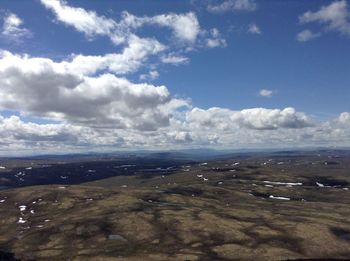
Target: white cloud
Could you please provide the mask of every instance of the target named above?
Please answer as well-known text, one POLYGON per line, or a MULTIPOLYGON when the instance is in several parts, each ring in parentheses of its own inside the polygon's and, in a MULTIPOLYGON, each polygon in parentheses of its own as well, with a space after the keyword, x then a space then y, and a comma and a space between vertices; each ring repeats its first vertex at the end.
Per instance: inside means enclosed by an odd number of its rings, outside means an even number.
MULTIPOLYGON (((159 149, 208 146, 215 146, 219 148, 250 148, 327 145, 350 145, 350 112, 344 112, 334 119, 321 122, 315 121, 309 116, 292 108, 277 109, 255 108, 235 110, 216 107, 207 109, 193 108, 189 99, 175 98, 166 86, 158 86, 146 83, 135 83, 125 78, 128 74, 137 73, 141 69, 149 73, 138 75, 141 81, 151 81, 159 77, 157 62, 176 65, 188 63, 190 58, 183 56, 193 49, 225 46, 226 42, 216 27, 210 30, 202 29, 194 13, 174 14, 174 13, 140 17, 124 12, 119 21, 99 15, 95 12, 69 6, 67 2, 54 0, 41 0, 46 7, 54 12, 56 19, 82 33, 89 39, 99 36, 109 37, 112 42, 121 46, 121 52, 98 55, 75 54, 65 59, 58 61, 43 57, 32 57, 28 55, 19 55, 4 51, 0 51, 0 111, 5 110, 18 111, 20 116, 4 117, 0 115, 0 152, 7 154, 12 151, 83 151, 87 148, 94 150, 112 150, 117 147, 134 149, 139 148, 159 149), (142 38, 135 33, 144 25, 167 28, 171 35, 168 44, 163 44, 153 37, 142 38), (57 121, 57 124, 41 124, 25 121, 26 116, 40 117, 57 121)), ((253 11, 256 7, 255 2, 244 0, 228 1, 213 7, 213 12, 246 10, 253 11)), ((275 92, 267 89, 259 91, 261 96, 270 97, 275 92)), ((21 31, 22 20, 10 22, 21 31)), ((258 32, 258 28, 251 31, 258 32)))
POLYGON ((104 70, 117 74, 125 74, 137 71, 142 66, 146 63, 147 59, 152 55, 156 55, 162 52, 167 48, 154 39, 144 38, 138 38, 137 36, 133 36, 128 39, 128 45, 123 49, 122 53, 113 53, 100 56, 94 56, 74 55, 71 61, 63 61, 62 64, 68 71, 73 71, 76 73, 91 75, 104 70))
POLYGON ((350 14, 347 8, 347 2, 344 0, 340 1, 335 1, 327 6, 322 6, 317 12, 308 11, 299 17, 300 24, 304 24, 314 22, 321 23, 319 24, 325 25, 325 31, 335 31, 350 38, 350 24, 349 20, 350 14))
POLYGON ((312 121, 303 113, 296 112, 294 108, 286 108, 282 110, 278 109, 253 108, 240 111, 232 111, 232 110, 214 107, 207 110, 196 108, 193 109, 187 113, 187 122, 194 128, 200 128, 219 129, 223 131, 232 130, 236 128, 243 128, 264 130, 265 129, 295 128, 300 128, 309 127, 313 125, 312 121))
POLYGON ((0 118, 0 148, 3 152, 26 150, 55 150, 59 147, 61 151, 92 149, 111 149, 116 147, 131 148, 156 148, 205 146, 230 147, 269 147, 310 145, 339 144, 350 144, 350 135, 348 131, 350 124, 350 114, 346 111, 333 121, 325 122, 316 122, 307 115, 292 108, 278 109, 254 108, 237 111, 223 108, 211 108, 206 110, 199 108, 191 108, 190 101, 174 98, 165 86, 156 86, 149 84, 135 84, 127 80, 105 72, 89 75, 92 71, 69 66, 75 60, 55 62, 50 59, 16 55, 3 51, 0 60, 0 111, 4 109, 18 111, 23 116, 28 115, 58 120, 59 124, 47 124, 25 123, 17 117, 0 118))
POLYGON ((214 28, 209 31, 209 37, 206 38, 206 46, 210 48, 221 47, 226 47, 226 41, 221 35, 218 29, 216 28, 214 28))
POLYGON ((161 60, 163 63, 177 65, 188 63, 189 59, 187 57, 181 56, 174 54, 169 54, 161 57, 161 60))
POLYGON ((105 150, 113 150, 117 148, 134 149, 140 148, 147 149, 156 149, 179 148, 209 146, 217 148, 277 148, 319 146, 350 146, 350 112, 344 112, 338 117, 333 120, 321 122, 313 121, 303 113, 297 112, 292 108, 287 108, 282 110, 274 109, 255 108, 238 111, 220 108, 212 108, 205 110, 198 108, 186 110, 184 118, 170 118, 170 125, 158 129, 154 131, 147 131, 136 129, 101 128, 92 126, 79 126, 71 123, 49 124, 40 124, 25 122, 18 117, 12 116, 7 118, 0 116, 0 154, 7 155, 14 153, 44 153, 48 151, 57 152, 81 151, 92 150, 96 151, 105 150))
POLYGON ((259 95, 262 97, 272 97, 272 96, 275 92, 272 90, 265 89, 261 89, 259 92, 259 95))
POLYGON ((254 11, 257 7, 257 5, 254 0, 225 0, 220 4, 214 5, 212 4, 208 5, 207 9, 209 12, 216 13, 222 13, 232 11, 254 11))
MULTIPOLYGON (((119 78, 114 75, 105 73, 95 76, 88 76, 76 73, 67 66, 68 62, 55 62, 46 58, 32 58, 28 56, 22 56, 14 55, 8 52, 3 52, 0 59, 0 86, 0 109, 6 109, 18 111, 24 114, 46 117, 59 120, 65 120, 83 125, 118 128, 153 129, 168 125, 172 111, 167 110, 173 99, 165 86, 155 86, 147 84, 135 84, 124 78, 119 78)), ((178 103, 180 107, 187 104, 184 100, 182 104, 178 103)))
POLYGON ((18 154, 23 153, 27 154, 40 153, 44 153, 50 151, 56 152, 79 151, 86 151, 86 149, 97 149, 102 146, 108 147, 113 146, 113 147, 124 146, 129 142, 128 136, 124 132, 119 133, 109 130, 93 129, 88 127, 78 126, 66 123, 56 124, 38 124, 30 122, 25 122, 16 116, 12 116, 5 118, 0 115, 0 154, 7 155, 14 153, 18 154), (122 134, 125 138, 118 136, 122 134))
POLYGON ((185 42, 191 43, 195 42, 200 31, 200 26, 197 18, 195 14, 191 12, 184 14, 173 14, 175 13, 157 15, 152 17, 137 17, 124 11, 120 23, 107 17, 98 15, 93 11, 88 11, 82 8, 68 6, 67 2, 60 0, 41 0, 45 7, 53 11, 57 20, 67 25, 72 26, 78 31, 84 33, 87 37, 91 38, 98 35, 107 36, 116 44, 125 43, 128 37, 134 34, 129 30, 138 28, 146 24, 152 24, 172 28, 175 38, 185 42))
POLYGON ((19 18, 16 14, 12 13, 10 13, 5 16, 3 20, 2 35, 8 39, 11 40, 18 40, 24 37, 30 37, 32 34, 28 29, 21 27, 23 24, 23 20, 19 18))
POLYGON ((225 46, 226 42, 217 29, 212 29, 217 31, 217 36, 213 37, 211 30, 208 34, 205 29, 201 29, 198 19, 195 13, 191 12, 179 14, 172 13, 149 16, 138 17, 125 11, 122 13, 120 21, 105 17, 97 14, 93 11, 88 11, 82 8, 69 6, 66 1, 60 0, 41 0, 42 4, 53 12, 58 21, 73 27, 90 39, 92 39, 97 36, 104 36, 109 37, 114 44, 127 44, 130 37, 136 37, 136 30, 146 25, 150 25, 169 28, 172 32, 173 38, 169 40, 168 45, 175 47, 187 47, 184 49, 188 50, 187 46, 193 47, 206 40, 202 38, 208 35, 208 46, 211 47, 225 46), (175 43, 181 43, 179 45, 175 43))
POLYGON ((340 114, 338 120, 339 123, 343 125, 350 125, 350 113, 348 112, 344 112, 340 114))
POLYGON ((97 15, 95 11, 87 11, 82 8, 68 6, 67 1, 55 0, 41 0, 41 3, 47 8, 54 12, 57 20, 65 24, 74 27, 78 31, 85 34, 89 38, 99 35, 109 36, 113 42, 117 44, 121 43, 125 41, 125 32, 120 32, 118 29, 118 24, 112 19, 97 15))
POLYGON ((255 34, 260 34, 262 33, 259 27, 254 23, 253 23, 249 25, 248 29, 248 33, 255 34))
POLYGON ((175 37, 183 41, 193 43, 195 42, 200 31, 200 26, 196 16, 193 12, 190 12, 186 14, 179 14, 181 15, 171 13, 171 14, 162 15, 158 15, 150 18, 144 18, 144 22, 145 21, 149 23, 154 23, 163 26, 169 27, 173 29, 175 37))
POLYGON ((322 34, 320 33, 314 33, 311 31, 307 29, 305 30, 304 30, 298 33, 296 37, 297 41, 302 42, 304 42, 312 40, 319 37, 322 34))
POLYGON ((141 74, 139 78, 140 80, 145 81, 152 81, 158 78, 159 76, 159 75, 158 71, 153 70, 151 71, 150 71, 146 74, 141 74))
POLYGON ((180 14, 171 13, 152 16, 152 17, 147 16, 139 17, 124 11, 122 14, 122 18, 120 22, 120 28, 129 28, 136 29, 141 27, 145 25, 155 25, 170 28, 173 32, 174 38, 187 43, 193 43, 196 41, 201 29, 200 28, 199 22, 195 13, 191 12, 180 14))

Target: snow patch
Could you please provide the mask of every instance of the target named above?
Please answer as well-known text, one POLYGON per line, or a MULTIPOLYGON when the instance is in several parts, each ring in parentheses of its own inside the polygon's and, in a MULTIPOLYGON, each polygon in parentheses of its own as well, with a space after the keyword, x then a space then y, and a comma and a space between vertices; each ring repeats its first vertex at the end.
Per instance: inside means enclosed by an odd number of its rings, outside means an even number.
POLYGON ((21 212, 26 210, 26 206, 24 205, 20 205, 19 208, 21 212))
POLYGON ((290 198, 277 196, 270 195, 269 198, 271 199, 286 200, 290 200, 290 198))
POLYGON ((25 221, 22 217, 19 217, 19 220, 17 222, 18 224, 22 224, 26 223, 26 219, 25 221))
POLYGON ((279 185, 294 186, 300 186, 304 184, 300 182, 293 183, 291 182, 280 182, 266 181, 262 181, 265 183, 273 185, 279 185))
POLYGON ((322 183, 316 182, 316 185, 319 187, 325 187, 322 183))

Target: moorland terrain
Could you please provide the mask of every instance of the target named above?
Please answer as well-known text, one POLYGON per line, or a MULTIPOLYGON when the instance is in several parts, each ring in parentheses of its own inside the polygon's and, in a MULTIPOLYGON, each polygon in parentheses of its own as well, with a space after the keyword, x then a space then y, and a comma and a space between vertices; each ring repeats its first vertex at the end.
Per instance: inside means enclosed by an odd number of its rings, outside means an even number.
POLYGON ((116 156, 9 158, 0 158, 0 249, 4 260, 13 254, 13 258, 24 260, 285 260, 308 259, 345 259, 350 257, 350 153, 346 151, 311 151, 307 152, 288 152, 233 155, 204 159, 158 154, 147 156, 128 155, 124 157, 116 156))

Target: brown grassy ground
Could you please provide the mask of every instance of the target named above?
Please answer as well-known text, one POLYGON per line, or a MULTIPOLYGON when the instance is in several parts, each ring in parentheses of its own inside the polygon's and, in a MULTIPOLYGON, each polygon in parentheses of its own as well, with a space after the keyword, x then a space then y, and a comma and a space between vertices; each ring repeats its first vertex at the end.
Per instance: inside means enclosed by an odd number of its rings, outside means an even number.
POLYGON ((0 249, 15 253, 17 258, 44 260, 279 260, 303 258, 348 258, 350 254, 350 191, 346 189, 349 181, 347 173, 348 168, 347 161, 335 166, 324 166, 321 161, 313 166, 289 164, 264 165, 266 158, 253 161, 241 162, 239 166, 232 167, 231 161, 212 162, 204 166, 191 166, 188 171, 181 171, 170 176, 140 177, 118 177, 97 181, 81 186, 40 186, 0 191, 0 200, 4 200, 0 205, 0 249), (316 185, 315 177, 322 182, 339 182, 344 185, 329 187, 320 187, 316 185), (304 185, 271 184, 263 181, 282 182, 300 182, 304 185), (270 196, 290 198, 290 200, 268 198, 270 196))

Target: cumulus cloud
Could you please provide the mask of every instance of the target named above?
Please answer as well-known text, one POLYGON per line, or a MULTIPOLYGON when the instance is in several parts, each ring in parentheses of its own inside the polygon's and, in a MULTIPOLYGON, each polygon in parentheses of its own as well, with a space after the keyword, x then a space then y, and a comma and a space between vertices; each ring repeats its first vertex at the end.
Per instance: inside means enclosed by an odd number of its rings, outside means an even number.
POLYGON ((0 116, 1 134, 3 141, 7 139, 14 139, 22 141, 31 142, 42 142, 53 141, 66 143, 74 145, 77 141, 73 133, 77 130, 75 127, 69 125, 59 124, 36 124, 31 122, 27 123, 23 122, 18 116, 11 116, 7 118, 0 116))
POLYGON ((260 34, 262 33, 260 29, 255 23, 251 23, 249 26, 247 31, 249 32, 247 33, 254 34, 260 34))
POLYGON ((259 129, 260 130, 268 129, 291 128, 302 128, 309 127, 313 125, 312 121, 304 114, 299 112, 296 112, 294 108, 286 108, 282 110, 278 109, 253 108, 240 111, 234 111, 227 109, 213 107, 207 110, 196 108, 193 109, 187 113, 187 120, 189 124, 196 128, 217 128, 221 130, 231 130, 237 128, 259 129))
POLYGON ((122 14, 122 18, 119 24, 120 28, 136 29, 141 27, 145 25, 155 25, 168 28, 172 30, 175 38, 181 41, 189 43, 193 43, 196 41, 201 29, 197 17, 195 13, 191 12, 180 14, 171 13, 165 14, 156 15, 151 17, 147 16, 139 17, 124 11, 122 14))
MULTIPOLYGON (((0 61, 0 83, 2 87, 0 91, 0 108, 13 110, 32 115, 49 117, 54 119, 65 120, 79 124, 118 128, 155 129, 159 127, 168 125, 171 112, 164 109, 169 107, 172 98, 166 86, 157 86, 146 84, 135 84, 124 78, 119 78, 115 75, 106 73, 95 76, 89 76, 78 74, 67 66, 67 62, 55 62, 47 58, 32 58, 28 56, 14 55, 8 52, 3 52, 0 61)), ((187 105, 184 101, 177 106, 187 105)))
POLYGON ((299 18, 299 23, 303 24, 315 22, 325 26, 324 27, 325 31, 334 31, 339 33, 345 36, 350 37, 350 24, 349 19, 350 15, 347 6, 347 2, 344 0, 335 1, 327 6, 322 6, 319 10, 314 12, 308 11, 303 14, 299 18))
POLYGON ((41 2, 44 6, 52 11, 55 15, 57 20, 67 25, 74 27, 78 31, 85 34, 87 37, 91 38, 100 35, 109 36, 112 41, 117 44, 124 42, 126 40, 125 37, 124 32, 120 32, 118 24, 112 19, 97 15, 95 11, 88 11, 82 8, 68 6, 67 1, 55 0, 41 0, 41 2))
POLYGON ((15 41, 25 37, 30 37, 32 34, 29 30, 23 27, 22 28, 23 22, 23 20, 19 18, 16 14, 12 13, 8 13, 3 19, 2 36, 5 37, 10 40, 15 40, 15 41))
POLYGON ((344 112, 340 114, 338 119, 336 120, 341 124, 346 125, 350 125, 350 113, 348 112, 344 112))
POLYGON ((232 119, 240 123, 240 124, 249 128, 258 129, 267 129, 290 128, 295 128, 293 129, 309 127, 313 125, 312 121, 303 113, 298 112, 293 108, 286 108, 282 110, 278 109, 255 108, 253 109, 247 109, 243 110, 238 114, 232 115, 232 119))
MULTIPOLYGON (((140 71, 147 72, 140 75, 133 75, 141 81, 151 81, 159 77, 158 63, 178 65, 189 63, 188 52, 200 48, 226 47, 226 42, 218 29, 204 30, 200 25, 196 15, 192 12, 180 14, 172 13, 139 17, 124 11, 118 21, 85 9, 69 6, 66 1, 52 0, 41 0, 44 6, 53 12, 57 21, 73 28, 90 39, 100 36, 108 37, 113 43, 120 46, 121 52, 96 55, 73 54, 63 60, 55 60, 44 57, 34 57, 24 54, 19 55, 6 51, 0 51, 0 111, 7 110, 19 112, 19 116, 4 117, 0 115, 0 151, 5 154, 14 151, 83 151, 88 148, 94 150, 112 150, 117 147, 131 149, 141 148, 160 149, 206 146, 215 146, 221 148, 233 148, 282 147, 306 145, 350 145, 350 112, 343 112, 336 118, 321 122, 315 121, 309 116, 292 108, 277 109, 255 108, 235 110, 216 107, 207 109, 193 107, 189 99, 176 98, 166 86, 147 83, 136 83, 125 78, 140 71), (153 37, 137 36, 138 29, 146 25, 165 28, 171 36, 168 43, 162 43, 153 37), (55 120, 56 124, 40 124, 24 120, 27 115, 41 118, 55 120)), ((255 1, 248 0, 229 0, 210 7, 214 13, 243 10, 252 11, 256 9, 255 1)), ((8 22, 8 32, 17 33, 24 32, 21 19, 8 22)), ((260 91, 260 95, 267 97, 273 96, 273 91, 265 89, 260 91)), ((307 14, 305 22, 320 21, 307 14)), ((251 33, 257 33, 261 30, 256 26, 251 33)), ((335 12, 339 17, 338 6, 335 12)), ((333 23, 328 19, 326 25, 333 23)), ((344 2, 339 0, 338 5, 344 2)))
POLYGON ((223 13, 231 11, 254 11, 257 7, 257 5, 254 0, 225 0, 218 4, 212 4, 208 5, 207 10, 212 13, 223 13))
POLYGON ((310 30, 306 29, 307 30, 304 30, 298 33, 296 37, 297 41, 302 42, 306 42, 314 39, 319 37, 322 34, 320 33, 314 33, 310 30))
POLYGON ((131 73, 136 71, 145 64, 149 56, 156 55, 163 52, 166 48, 166 47, 154 39, 146 38, 140 38, 134 35, 128 39, 128 44, 121 53, 113 53, 100 56, 96 56, 74 55, 70 61, 63 61, 62 64, 66 69, 68 71, 73 71, 77 73, 89 75, 106 70, 115 74, 124 74, 131 73))
POLYGON ((1 140, 0 149, 0 154, 7 155, 14 153, 18 154, 23 153, 27 154, 37 153, 54 152, 83 151, 87 149, 92 149, 97 150, 101 147, 111 147, 126 146, 131 143, 129 137, 134 135, 126 135, 125 133, 112 130, 95 129, 87 127, 74 125, 66 123, 52 124, 40 124, 29 122, 24 122, 20 117, 16 116, 4 117, 0 115, 0 136, 1 140), (118 136, 123 135, 124 137, 118 136))
POLYGON ((97 128, 89 126, 80 126, 69 123, 49 124, 39 124, 25 122, 16 116, 5 118, 0 115, 0 153, 8 155, 13 152, 29 151, 26 153, 53 151, 51 152, 84 151, 88 149, 97 151, 102 150, 112 150, 116 148, 133 149, 140 148, 147 149, 159 149, 192 147, 211 146, 218 148, 278 148, 312 146, 350 146, 350 135, 349 131, 350 121, 350 112, 343 112, 337 118, 322 122, 314 122, 304 114, 296 111, 292 108, 288 108, 281 110, 273 110, 258 108, 236 111, 220 108, 212 108, 205 110, 198 108, 186 110, 186 118, 172 118, 169 125, 153 131, 147 131, 136 129, 97 128))
POLYGON ((153 16, 136 16, 126 11, 122 12, 119 21, 98 14, 93 11, 89 11, 82 8, 69 6, 67 2, 62 0, 40 0, 45 7, 53 12, 57 21, 73 28, 82 33, 89 39, 93 39, 98 36, 104 36, 109 38, 114 44, 125 46, 124 53, 120 54, 110 54, 102 56, 79 56, 75 57, 76 63, 86 62, 86 66, 85 70, 94 72, 94 71, 107 69, 111 72, 124 73, 132 72, 138 69, 148 56, 158 54, 162 63, 177 65, 187 63, 189 59, 181 54, 193 50, 206 47, 213 48, 226 46, 226 41, 217 28, 208 30, 201 28, 197 17, 194 12, 183 13, 179 14, 173 13, 162 14, 153 16), (172 37, 165 43, 160 43, 156 38, 142 38, 136 34, 138 29, 147 25, 157 27, 161 27, 170 29, 172 37))
POLYGON ((183 41, 193 43, 195 42, 200 31, 200 28, 198 20, 196 16, 193 12, 190 12, 186 14, 179 14, 181 15, 170 13, 172 14, 165 14, 159 15, 152 17, 146 17, 141 19, 146 23, 153 23, 162 26, 168 27, 172 29, 175 37, 183 41))
POLYGON ((58 120, 59 124, 49 124, 25 123, 18 117, 0 118, 0 137, 2 141, 0 148, 5 152, 23 149, 52 150, 59 148, 63 151, 94 149, 109 149, 117 147, 128 148, 159 148, 195 146, 239 147, 268 147, 309 145, 342 144, 350 144, 350 113, 344 112, 336 119, 326 122, 317 122, 305 114, 292 108, 278 109, 254 108, 237 111, 218 107, 209 109, 191 108, 190 101, 173 97, 165 86, 156 86, 149 84, 136 84, 127 80, 105 72, 96 75, 78 68, 74 71, 69 65, 73 60, 56 62, 47 58, 31 57, 27 55, 17 55, 7 52, 2 52, 0 60, 0 109, 19 111, 22 116, 30 115, 58 120))
POLYGON ((275 92, 273 90, 265 89, 261 89, 259 92, 259 96, 264 97, 272 97, 272 96, 275 92))
POLYGON ((201 29, 196 15, 192 12, 181 14, 177 14, 173 13, 157 15, 152 17, 145 16, 143 17, 139 17, 124 11, 119 22, 104 16, 98 15, 93 11, 88 11, 82 8, 69 6, 64 0, 41 0, 42 4, 53 12, 57 20, 65 24, 73 27, 78 31, 85 34, 88 38, 92 38, 98 35, 109 37, 113 43, 118 44, 125 43, 130 35, 133 35, 132 29, 136 29, 148 24, 170 28, 173 32, 175 38, 183 42, 192 44, 196 41, 201 29))

